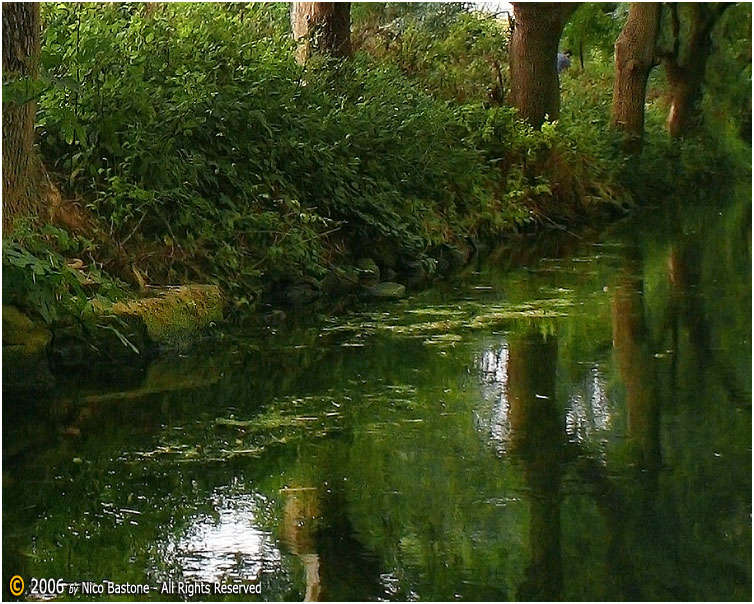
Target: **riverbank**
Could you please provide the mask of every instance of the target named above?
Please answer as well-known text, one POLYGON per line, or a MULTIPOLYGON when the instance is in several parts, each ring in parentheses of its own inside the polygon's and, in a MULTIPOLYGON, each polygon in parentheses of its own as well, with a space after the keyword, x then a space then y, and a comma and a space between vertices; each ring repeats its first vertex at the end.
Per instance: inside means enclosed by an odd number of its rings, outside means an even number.
MULTIPOLYGON (((526 225, 481 238, 465 235, 448 224, 444 226, 448 242, 411 251, 384 238, 368 242, 354 240, 347 248, 343 242, 326 267, 312 274, 304 266, 288 265, 293 272, 274 278, 262 274, 255 280, 256 290, 245 293, 215 284, 145 282, 144 273, 130 259, 125 247, 104 236, 100 218, 77 206, 72 217, 59 209, 55 222, 40 230, 17 230, 13 239, 4 241, 3 371, 5 387, 12 391, 44 391, 55 387, 54 373, 96 362, 129 363, 139 357, 148 359, 164 348, 184 351, 208 337, 217 338, 234 325, 252 329, 285 322, 289 314, 320 312, 339 313, 360 300, 399 299, 433 285, 434 281, 452 279, 453 274, 508 239, 512 265, 516 263, 516 241, 528 235, 562 235, 576 241, 587 231, 608 223, 643 203, 636 199, 654 190, 653 199, 669 205, 701 195, 740 168, 734 155, 710 145, 704 148, 705 168, 674 176, 672 182, 663 180, 651 185, 631 172, 616 191, 631 204, 615 204, 613 199, 562 197, 563 188, 550 188, 537 199, 546 199, 548 207, 560 207, 554 219, 542 213, 526 225), (131 284, 121 278, 123 267, 133 277, 131 284), (112 267, 122 267, 121 272, 107 270, 112 267)), ((643 160, 638 168, 659 173, 659 165, 698 165, 701 141, 697 140, 667 151, 669 155, 643 160), (685 159, 697 153, 694 163, 685 159)), ((584 173, 569 182, 569 193, 586 186, 584 173)), ((553 168, 543 163, 542 174, 553 168)), ((157 255, 170 258, 164 249, 157 255)), ((283 243, 281 254, 289 253, 283 243)), ((557 146, 550 155, 557 158, 557 146)))
MULTIPOLYGON (((645 148, 642 157, 623 154, 609 117, 610 73, 602 64, 563 74, 561 119, 535 130, 518 118, 515 110, 484 97, 484 70, 455 73, 451 85, 438 75, 443 61, 407 71, 408 49, 391 58, 363 49, 347 61, 313 60, 303 67, 295 63, 286 7, 260 9, 251 32, 241 9, 212 6, 163 7, 157 14, 83 5, 72 12, 63 4, 43 5, 44 57, 55 57, 49 75, 57 83, 39 94, 40 150, 55 186, 48 201, 49 215, 18 223, 3 241, 3 302, 13 306, 8 323, 8 347, 24 339, 12 326, 32 323, 46 356, 53 349, 63 362, 80 363, 164 347, 181 347, 221 325, 283 321, 288 308, 310 308, 323 300, 336 310, 360 298, 396 299, 449 275, 476 255, 524 232, 570 232, 615 218, 644 203, 670 203, 737 178, 750 160, 738 161, 744 143, 724 128, 704 130, 684 140, 669 140, 662 127, 668 101, 653 92, 648 108, 645 148)), ((491 20, 469 14, 454 22, 459 40, 483 38, 472 59, 477 70, 488 63, 484 48, 505 49, 507 32, 491 20)))
MULTIPOLYGON (((491 256, 497 265, 505 265, 508 269, 535 264, 539 258, 580 246, 614 221, 615 215, 603 214, 588 225, 583 222, 514 234, 495 246, 440 247, 428 263, 413 259, 401 264, 388 264, 382 256, 360 258, 355 264, 333 267, 321 282, 310 278, 298 283, 274 283, 254 307, 228 309, 228 296, 216 285, 146 286, 140 290, 124 288, 118 290, 118 302, 96 294, 96 289, 105 287, 112 278, 100 272, 85 296, 64 298, 46 307, 52 319, 44 322, 23 304, 12 304, 20 299, 14 294, 7 295, 3 307, 3 375, 5 392, 38 393, 53 390, 57 377, 86 366, 147 367, 154 358, 171 350, 183 354, 212 341, 214 347, 235 331, 260 334, 278 330, 293 317, 340 315, 356 305, 362 307, 415 295, 440 283, 452 288, 456 279, 491 256)), ((84 270, 67 260, 58 263, 62 270, 70 271, 78 283, 91 281, 84 270)), ((680 205, 678 198, 665 199, 668 206, 680 205)), ((732 186, 719 190, 734 193, 736 188, 732 186)), ((13 282, 11 274, 6 274, 6 284, 13 282)), ((687 194, 687 203, 696 197, 687 194)))

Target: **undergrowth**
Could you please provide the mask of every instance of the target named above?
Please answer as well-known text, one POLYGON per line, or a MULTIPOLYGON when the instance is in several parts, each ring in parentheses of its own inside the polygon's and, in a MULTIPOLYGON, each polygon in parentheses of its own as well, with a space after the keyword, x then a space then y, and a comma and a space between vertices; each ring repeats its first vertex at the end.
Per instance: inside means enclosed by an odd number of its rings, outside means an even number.
POLYGON ((562 119, 535 131, 517 119, 514 110, 501 104, 507 85, 506 29, 490 18, 465 13, 456 5, 444 7, 391 7, 385 14, 366 6, 354 11, 355 57, 344 62, 313 59, 304 67, 296 65, 285 4, 159 4, 149 15, 140 4, 99 5, 52 3, 43 5, 42 82, 53 82, 39 97, 38 131, 45 162, 61 187, 66 207, 81 207, 87 219, 61 221, 38 234, 22 229, 3 245, 3 263, 15 291, 50 322, 61 299, 73 313, 93 295, 115 299, 137 280, 156 284, 217 283, 238 307, 253 306, 270 284, 315 279, 382 246, 407 259, 419 259, 436 247, 471 240, 494 240, 536 224, 558 227, 633 204, 637 200, 677 192, 678 175, 692 175, 687 185, 724 173, 725 144, 699 139, 670 143, 662 134, 662 97, 651 98, 647 119, 647 144, 641 160, 622 157, 609 124, 612 69, 596 44, 583 72, 574 67, 562 77, 562 119), (87 255, 87 278, 68 259, 87 255))
POLYGON ((418 255, 428 247, 473 234, 494 235, 531 220, 521 200, 528 192, 519 156, 532 154, 532 132, 516 121, 510 108, 487 109, 480 103, 460 105, 439 100, 411 83, 393 66, 372 64, 364 55, 342 64, 310 62, 305 69, 295 64, 287 33, 283 28, 258 31, 257 18, 222 5, 167 5, 152 16, 118 6, 50 5, 45 12, 44 63, 58 79, 76 82, 67 88, 54 87, 41 98, 42 149, 53 172, 67 176, 64 195, 83 200, 149 279, 159 282, 204 281, 217 283, 236 296, 247 296, 267 280, 295 279, 303 274, 320 276, 345 253, 384 239, 408 255, 418 255), (507 174, 506 187, 501 183, 500 169, 507 174))
POLYGON ((127 285, 102 271, 90 254, 95 248, 93 241, 80 236, 73 236, 66 230, 50 224, 44 226, 41 231, 34 228, 27 222, 21 222, 16 227, 12 235, 3 240, 3 302, 32 306, 46 323, 53 323, 63 314, 83 315, 92 303, 106 303, 127 297, 128 293, 127 285))

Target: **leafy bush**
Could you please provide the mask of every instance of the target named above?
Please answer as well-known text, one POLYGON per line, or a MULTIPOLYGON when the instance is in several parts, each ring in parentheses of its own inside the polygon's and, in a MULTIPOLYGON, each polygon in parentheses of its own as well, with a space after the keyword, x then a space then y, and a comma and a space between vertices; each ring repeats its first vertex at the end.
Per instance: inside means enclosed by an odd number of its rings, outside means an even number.
POLYGON ((598 63, 612 63, 615 42, 626 20, 628 4, 624 3, 601 3, 582 3, 573 14, 566 25, 561 38, 561 48, 572 51, 574 58, 583 59, 585 64, 598 63))
POLYGON ((67 231, 49 224, 40 231, 34 230, 26 223, 17 224, 11 237, 3 240, 2 251, 3 279, 3 303, 16 304, 35 312, 47 323, 53 323, 60 318, 61 313, 81 317, 93 301, 107 303, 125 296, 126 286, 107 275, 92 261, 87 265, 80 259, 71 263, 66 257, 75 256, 86 257, 93 248, 92 242, 79 237, 73 237, 67 231))
POLYGON ((128 243, 126 251, 154 281, 167 282, 194 280, 213 281, 241 297, 258 289, 263 278, 282 280, 323 273, 339 253, 385 239, 406 253, 417 254, 430 245, 484 229, 495 234, 530 217, 502 185, 498 165, 505 160, 508 174, 515 172, 512 153, 521 151, 522 136, 531 136, 508 109, 488 111, 481 104, 457 105, 436 99, 389 65, 375 66, 363 55, 343 64, 310 62, 305 70, 295 64, 284 15, 278 8, 210 4, 166 5, 150 16, 136 6, 45 5, 43 64, 56 79, 72 85, 48 89, 41 102, 42 145, 49 166, 68 178, 67 194, 85 199, 92 210, 106 222, 114 240, 128 243))
MULTIPOLYGON (((38 123, 46 162, 64 184, 64 196, 82 201, 107 231, 113 246, 100 246, 94 254, 115 253, 123 274, 136 268, 154 283, 213 282, 245 304, 271 282, 300 280, 304 275, 319 277, 343 260, 368 253, 375 244, 390 246, 399 256, 420 257, 427 249, 467 237, 492 238, 536 221, 547 224, 589 214, 607 203, 623 206, 631 202, 629 191, 650 196, 646 183, 663 185, 677 166, 694 173, 696 141, 670 146, 661 131, 663 98, 651 95, 647 121, 647 151, 640 161, 623 158, 609 123, 612 65, 607 49, 625 14, 619 10, 581 8, 566 35, 576 39, 587 30, 598 33, 588 40, 586 71, 573 68, 562 75, 562 119, 537 132, 518 120, 513 109, 497 105, 506 87, 505 71, 508 30, 492 17, 467 12, 462 4, 354 6, 355 46, 365 50, 346 62, 311 59, 305 68, 296 64, 285 4, 160 4, 150 13, 139 4, 100 5, 44 3, 43 82, 54 82, 42 93, 38 123)), ((711 167, 720 162, 719 153, 704 151, 711 167)))
POLYGON ((394 65, 436 97, 461 102, 486 102, 501 103, 505 92, 509 89, 508 60, 509 31, 506 22, 495 18, 492 14, 469 10, 461 3, 357 4, 353 11, 355 46, 364 50, 380 62, 394 65))

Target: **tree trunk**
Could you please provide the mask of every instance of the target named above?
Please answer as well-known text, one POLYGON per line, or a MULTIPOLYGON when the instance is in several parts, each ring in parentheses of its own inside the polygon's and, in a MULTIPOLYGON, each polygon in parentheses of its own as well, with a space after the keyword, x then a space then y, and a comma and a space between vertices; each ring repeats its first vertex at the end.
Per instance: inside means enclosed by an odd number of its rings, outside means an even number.
POLYGON ((615 44, 615 75, 612 106, 612 121, 616 128, 624 133, 624 150, 637 154, 641 151, 644 123, 644 110, 648 77, 655 63, 655 48, 659 29, 661 9, 661 3, 630 3, 627 21, 615 44))
MULTIPOLYGON (((13 229, 15 222, 21 217, 39 215, 47 177, 34 144, 34 136, 36 105, 34 100, 19 103, 9 100, 3 102, 2 118, 3 230, 6 234, 13 229)), ((2 4, 2 36, 3 40, 2 59, 4 82, 16 82, 31 81, 38 75, 40 47, 40 23, 38 3, 11 2, 2 4)))
POLYGON ((666 68, 667 78, 671 96, 671 104, 666 123, 666 127, 671 138, 679 138, 693 129, 700 122, 700 114, 699 103, 701 99, 701 78, 699 74, 683 68, 666 68))
POLYGON ((669 5, 674 43, 672 52, 666 54, 665 61, 666 73, 671 100, 671 104, 666 123, 667 130, 672 138, 678 138, 688 133, 701 123, 701 113, 700 106, 707 61, 712 49, 711 32, 720 16, 731 3, 683 3, 669 5), (688 17, 687 37, 683 45, 681 38, 680 10, 688 17))
POLYGON ((350 2, 293 2, 291 10, 291 22, 294 39, 298 41, 297 60, 303 64, 312 54, 323 54, 338 57, 346 57, 351 55, 350 24, 350 2))
POLYGON ((510 55, 511 85, 511 104, 517 108, 521 116, 536 128, 540 128, 547 115, 550 120, 557 119, 560 107, 559 84, 557 69, 557 56, 559 40, 564 26, 577 5, 573 3, 514 3, 514 26, 511 42, 510 55))

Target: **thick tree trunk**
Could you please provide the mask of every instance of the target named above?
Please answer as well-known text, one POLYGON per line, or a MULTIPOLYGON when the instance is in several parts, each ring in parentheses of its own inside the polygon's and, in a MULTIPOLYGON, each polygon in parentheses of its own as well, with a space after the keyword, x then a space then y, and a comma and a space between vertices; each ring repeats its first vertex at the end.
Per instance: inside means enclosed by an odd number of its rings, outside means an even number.
POLYGON ((670 89, 671 99, 671 104, 666 123, 666 127, 670 136, 674 138, 679 138, 693 129, 700 121, 700 104, 702 93, 702 78, 700 74, 684 68, 666 69, 668 85, 670 89))
POLYGON ((674 45, 673 51, 666 55, 665 65, 671 104, 666 123, 667 130, 672 138, 678 138, 688 133, 701 123, 701 112, 700 108, 707 61, 712 49, 711 33, 720 16, 731 3, 682 3, 669 5, 674 45), (685 15, 688 22, 684 30, 688 32, 685 40, 681 40, 682 31, 679 11, 685 15))
MULTIPOLYGON (((47 179, 41 160, 34 146, 34 135, 36 102, 32 100, 21 104, 11 101, 4 101, 2 111, 3 231, 7 234, 13 227, 19 217, 39 215, 47 179)), ((16 82, 33 79, 37 76, 40 50, 39 3, 3 2, 2 11, 3 47, 2 52, 3 82, 16 82)))
POLYGON ((305 62, 312 54, 325 54, 336 57, 346 57, 351 55, 350 24, 350 2, 293 2, 291 10, 291 22, 294 39, 298 41, 297 60, 301 63, 305 62))
POLYGON ((635 154, 641 151, 644 123, 644 110, 648 77, 655 63, 655 50, 659 29, 661 9, 661 3, 631 3, 627 21, 615 44, 615 75, 612 105, 612 120, 617 129, 624 133, 624 149, 635 154))
POLYGON ((511 85, 511 104, 517 108, 522 117, 534 127, 539 129, 547 116, 551 121, 558 118, 560 105, 559 84, 557 69, 557 56, 559 40, 564 26, 578 4, 572 3, 514 3, 514 26, 511 42, 510 55, 511 85))

